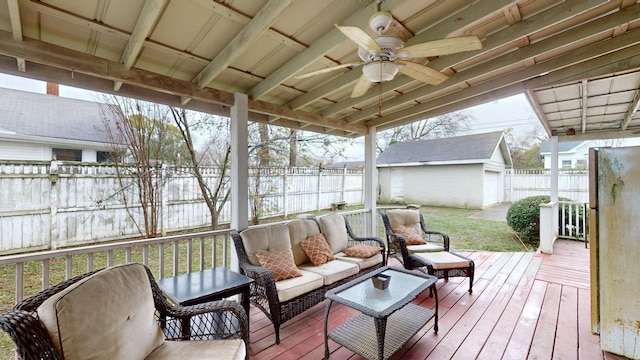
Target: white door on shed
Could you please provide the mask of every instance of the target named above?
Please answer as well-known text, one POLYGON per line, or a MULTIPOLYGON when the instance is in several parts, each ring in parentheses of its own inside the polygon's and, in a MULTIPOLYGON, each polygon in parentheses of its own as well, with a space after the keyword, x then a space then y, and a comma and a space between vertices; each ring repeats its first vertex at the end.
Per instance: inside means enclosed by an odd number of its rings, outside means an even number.
POLYGON ((499 172, 485 171, 484 176, 484 193, 483 206, 486 206, 496 204, 499 202, 498 194, 499 184, 499 172))
POLYGON ((403 191, 404 185, 404 174, 402 168, 392 168, 390 178, 390 200, 393 202, 404 202, 404 195, 403 191))

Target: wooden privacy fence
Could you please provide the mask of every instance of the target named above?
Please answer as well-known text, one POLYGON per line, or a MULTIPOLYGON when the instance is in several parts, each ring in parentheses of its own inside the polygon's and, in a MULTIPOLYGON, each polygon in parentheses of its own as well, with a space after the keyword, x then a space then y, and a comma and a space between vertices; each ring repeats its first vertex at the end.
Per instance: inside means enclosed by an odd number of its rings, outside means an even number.
MULTIPOLYGON (((73 245, 83 245, 103 241, 127 239, 141 235, 136 224, 142 224, 142 208, 137 198, 138 190, 132 174, 119 179, 112 165, 52 162, 26 162, 0 161, 0 253, 5 252, 55 248, 73 245)), ((251 200, 259 202, 257 218, 279 216, 328 209, 339 203, 360 204, 364 202, 363 169, 277 168, 251 169, 249 194, 260 194, 251 200)), ((185 168, 159 168, 150 169, 159 188, 157 207, 159 234, 207 227, 211 222, 210 215, 199 189, 196 178, 185 168)), ((507 170, 505 177, 505 201, 513 202, 528 196, 549 194, 550 182, 550 170, 507 170)), ((586 171, 559 171, 559 195, 583 203, 588 201, 588 176, 586 171)), ((205 167, 203 174, 209 186, 215 187, 220 177, 219 169, 205 167)), ((225 204, 219 218, 220 224, 230 221, 230 204, 225 204)))
MULTIPOLYGON (((0 252, 36 250, 132 238, 141 234, 138 228, 143 222, 142 208, 137 195, 139 190, 135 183, 134 168, 128 169, 119 178, 115 167, 110 165, 92 164, 85 165, 56 162, 0 162, 0 252)), ((254 199, 260 202, 258 218, 262 218, 331 208, 332 203, 343 201, 350 204, 363 204, 362 169, 278 168, 259 169, 252 169, 249 180, 250 194, 257 194, 254 199)), ((158 168, 147 169, 152 174, 158 190, 155 194, 159 234, 169 232, 206 227, 211 224, 211 218, 195 177, 185 168, 158 168)), ((203 176, 210 187, 215 188, 220 178, 220 170, 206 167, 203 171, 203 176)), ((219 223, 228 223, 230 219, 230 204, 226 203, 221 211, 219 223)))
MULTIPOLYGON (((517 170, 507 169, 504 177, 505 181, 505 202, 514 202, 530 196, 543 195, 550 195, 551 179, 551 171, 547 169, 517 170)), ((589 199, 589 191, 588 170, 560 169, 558 177, 558 196, 562 198, 568 198, 575 202, 583 203, 587 203, 589 199)))

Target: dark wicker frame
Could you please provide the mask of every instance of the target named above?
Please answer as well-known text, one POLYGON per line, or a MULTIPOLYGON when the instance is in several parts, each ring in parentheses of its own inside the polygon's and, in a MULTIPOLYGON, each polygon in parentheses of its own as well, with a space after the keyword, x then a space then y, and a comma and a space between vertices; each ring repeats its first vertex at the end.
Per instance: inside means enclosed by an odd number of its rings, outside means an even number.
MULTIPOLYGON (((450 239, 447 233, 439 231, 428 229, 424 221, 423 215, 419 211, 420 226, 423 233, 422 237, 429 243, 442 246, 445 251, 449 251, 450 245, 450 239)), ((394 246, 393 238, 402 235, 393 233, 391 225, 388 216, 384 211, 379 214, 381 214, 385 228, 385 233, 387 238, 388 250, 388 256, 395 252, 399 252, 400 249, 394 246)))
MULTIPOLYGON (((242 306, 235 301, 223 300, 210 302, 191 306, 174 306, 166 298, 157 284, 150 270, 145 266, 150 281, 156 312, 156 318, 163 327, 166 340, 198 340, 239 338, 245 341, 247 359, 249 355, 249 330, 248 316, 242 306), (190 332, 189 336, 182 334, 182 323, 189 321, 191 317, 196 317, 200 320, 191 322, 190 332)), ((15 305, 13 311, 0 315, 0 328, 10 336, 16 345, 16 351, 19 359, 26 360, 36 360, 45 359, 62 360, 62 356, 58 354, 44 327, 37 317, 36 310, 46 299, 75 283, 98 271, 92 272, 80 275, 64 281, 27 298, 15 305)))
MULTIPOLYGON (((401 255, 404 269, 415 270, 420 270, 425 272, 430 275, 435 276, 446 281, 451 277, 469 277, 469 293, 472 294, 472 289, 474 277, 475 267, 473 260, 456 253, 449 251, 449 236, 444 233, 436 231, 430 231, 431 233, 442 234, 444 239, 445 249, 452 254, 461 258, 469 262, 469 266, 465 267, 446 269, 435 269, 432 264, 421 257, 410 253, 406 245, 405 239, 401 234, 393 233, 390 224, 387 213, 381 212, 382 217, 389 244, 389 248, 394 252, 401 255)), ((420 214, 420 219, 421 227, 425 230, 422 214, 420 214)))
POLYGON ((332 284, 315 289, 295 298, 283 302, 279 301, 274 279, 271 271, 263 267, 253 265, 249 262, 247 254, 244 248, 240 233, 232 231, 232 236, 239 260, 240 269, 243 274, 256 280, 251 286, 251 303, 262 311, 273 324, 276 344, 280 344, 280 326, 290 319, 300 314, 324 300, 326 291, 352 280, 362 275, 386 265, 387 261, 383 239, 375 237, 359 237, 355 235, 348 221, 344 218, 345 224, 349 238, 348 245, 363 244, 376 245, 382 248, 381 253, 384 259, 380 264, 360 271, 359 273, 332 284))

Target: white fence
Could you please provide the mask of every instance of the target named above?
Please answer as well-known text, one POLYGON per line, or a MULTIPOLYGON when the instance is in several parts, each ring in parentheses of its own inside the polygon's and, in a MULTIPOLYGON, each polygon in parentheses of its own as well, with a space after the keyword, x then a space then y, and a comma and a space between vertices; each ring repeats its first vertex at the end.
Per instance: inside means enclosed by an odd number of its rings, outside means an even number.
MULTIPOLYGON (((543 195, 550 195, 551 173, 550 169, 520 170, 507 169, 505 175, 505 201, 510 202, 514 202, 530 196, 543 195)), ((589 191, 588 170, 559 170, 558 181, 558 196, 561 198, 568 198, 575 202, 583 203, 587 203, 589 198, 589 191)))
MULTIPOLYGON (((137 203, 136 186, 131 186, 133 177, 124 179, 124 191, 113 166, 101 165, 58 164, 52 168, 49 162, 0 162, 0 252, 37 250, 131 238, 140 235, 135 223, 142 224, 141 205, 137 203), (128 198, 129 210, 125 207, 124 197, 128 198)), ((253 171, 249 183, 253 188, 258 182, 262 200, 262 211, 259 217, 279 216, 331 208, 333 203, 361 204, 364 200, 363 185, 364 177, 361 169, 271 168, 253 171)), ((200 228, 210 225, 210 216, 199 189, 196 179, 184 169, 169 168, 164 171, 157 169, 157 180, 163 192, 159 194, 158 219, 162 219, 158 233, 200 228)), ((505 201, 513 202, 528 196, 549 194, 550 182, 550 170, 507 170, 505 177, 505 201)), ((559 196, 582 202, 588 202, 588 174, 584 171, 561 171, 559 178, 559 196)), ((212 188, 219 179, 217 169, 206 169, 203 175, 212 188)), ((224 224, 230 220, 230 209, 228 203, 222 210, 219 220, 224 224)))
MULTIPOLYGON (((126 176, 119 178, 113 166, 94 164, 90 165, 38 162, 21 163, 15 162, 1 162, 0 167, 0 252, 20 251, 54 248, 141 236, 136 224, 142 224, 142 209, 137 197, 137 186, 133 185, 134 176, 126 176), (123 200, 127 197, 128 211, 123 200)), ((253 187, 259 179, 260 194, 264 194, 262 210, 259 217, 267 217, 330 208, 332 203, 342 201, 351 204, 363 203, 362 171, 346 169, 280 168, 255 170, 248 183, 253 187)), ((160 199, 157 203, 158 219, 162 219, 158 233, 200 228, 211 224, 210 215, 202 196, 195 178, 184 169, 160 169, 152 169, 160 191, 155 196, 160 199)), ((214 169, 204 169, 203 174, 210 187, 215 188, 220 173, 214 169)), ((219 219, 220 224, 230 220, 230 204, 225 204, 219 219)))

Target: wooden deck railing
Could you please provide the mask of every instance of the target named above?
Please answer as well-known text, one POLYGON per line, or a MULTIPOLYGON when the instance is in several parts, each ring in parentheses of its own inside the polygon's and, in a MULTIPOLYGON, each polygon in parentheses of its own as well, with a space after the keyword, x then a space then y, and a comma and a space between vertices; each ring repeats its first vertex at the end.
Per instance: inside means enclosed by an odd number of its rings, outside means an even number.
POLYGON ((587 203, 575 202, 559 201, 560 223, 560 227, 558 237, 563 238, 586 241, 588 232, 588 220, 589 212, 587 203))
MULTIPOLYGON (((0 288, 2 292, 0 311, 6 310, 24 298, 52 285, 79 274, 115 264, 130 262, 140 262, 149 267, 158 280, 168 276, 174 276, 219 266, 231 267, 232 245, 230 235, 232 229, 228 229, 154 238, 109 243, 0 257, 0 288)), ((347 218, 357 234, 366 234, 365 216, 370 210, 356 210, 340 213, 347 218)))

